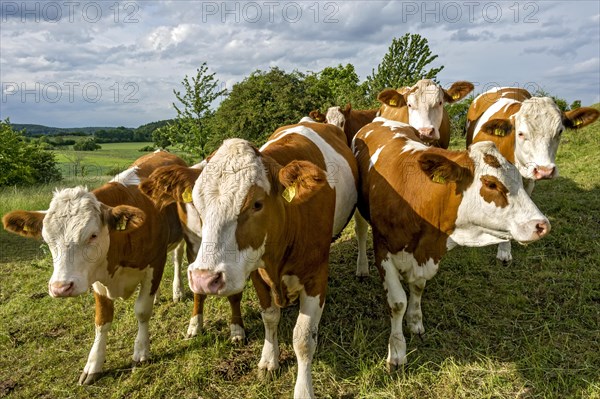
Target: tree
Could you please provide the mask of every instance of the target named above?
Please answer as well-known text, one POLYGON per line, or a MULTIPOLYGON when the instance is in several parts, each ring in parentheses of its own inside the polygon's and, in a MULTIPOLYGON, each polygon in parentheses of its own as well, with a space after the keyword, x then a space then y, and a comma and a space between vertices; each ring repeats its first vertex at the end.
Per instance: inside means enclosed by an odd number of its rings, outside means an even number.
POLYGON ((72 146, 75 151, 94 151, 100 149, 101 149, 101 147, 96 141, 94 138, 88 138, 81 140, 76 143, 72 146))
POLYGON ((467 97, 460 101, 445 105, 446 110, 451 124, 451 137, 458 137, 465 136, 466 132, 466 126, 467 116, 468 110, 475 97, 471 93, 471 95, 467 97))
POLYGON ((435 79, 437 75, 444 67, 433 68, 426 70, 429 64, 433 62, 438 56, 431 53, 427 39, 417 34, 410 34, 408 33, 400 38, 394 38, 386 54, 378 66, 376 72, 374 68, 371 75, 367 77, 365 89, 370 100, 375 105, 378 93, 386 88, 397 88, 405 86, 411 86, 421 79, 435 79))
POLYGON ((335 67, 327 67, 317 74, 307 77, 306 83, 320 89, 319 95, 324 98, 324 102, 320 104, 316 104, 321 108, 323 112, 330 106, 343 106, 350 102, 354 108, 363 108, 368 106, 364 85, 360 84, 359 77, 351 63, 343 67, 341 64, 335 67))
POLYGON ((53 152, 45 151, 37 144, 27 143, 24 139, 24 131, 19 132, 14 130, 8 119, 4 121, 0 121, 0 171, 0 186, 45 183, 59 180, 62 178, 54 157, 53 152))
POLYGON ((218 98, 228 92, 224 89, 219 89, 219 82, 215 77, 215 73, 209 74, 207 64, 203 63, 198 69, 195 77, 190 78, 186 75, 182 82, 183 92, 175 90, 173 92, 181 105, 172 104, 178 114, 174 121, 154 132, 153 137, 156 145, 165 148, 165 144, 178 146, 184 151, 198 155, 203 157, 207 155, 206 146, 210 135, 209 124, 214 113, 211 109, 211 104, 218 98))
POLYGON ((276 67, 266 71, 255 71, 241 82, 235 84, 227 97, 220 105, 214 116, 211 126, 212 133, 208 147, 213 150, 217 148, 225 138, 237 137, 246 139, 260 145, 279 127, 297 122, 324 101, 326 97, 322 87, 314 85, 316 81, 314 76, 295 71, 288 73, 276 67))

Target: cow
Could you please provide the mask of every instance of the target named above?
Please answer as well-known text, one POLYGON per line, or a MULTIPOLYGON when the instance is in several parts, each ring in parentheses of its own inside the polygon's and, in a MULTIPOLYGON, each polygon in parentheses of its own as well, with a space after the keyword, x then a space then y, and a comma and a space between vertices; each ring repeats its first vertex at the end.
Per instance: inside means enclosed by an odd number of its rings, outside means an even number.
MULTIPOLYGON (((408 327, 412 333, 420 334, 424 332, 421 309, 421 298, 426 282, 436 274, 443 255, 455 246, 484 246, 512 239, 525 243, 535 241, 550 232, 550 223, 534 204, 525 191, 517 169, 504 158, 492 142, 475 143, 465 151, 453 151, 427 146, 419 141, 417 130, 406 124, 377 117, 373 122, 359 131, 353 140, 353 151, 357 159, 360 185, 358 199, 358 208, 361 215, 372 226, 375 260, 375 264, 381 276, 391 316, 391 326, 387 362, 390 371, 406 362, 406 346, 402 328, 402 320, 406 311, 408 327), (410 294, 408 302, 401 281, 407 283, 410 294)), ((356 236, 366 239, 366 223, 357 227, 364 231, 356 236)), ((362 274, 369 274, 366 261, 363 266, 362 274)), ((364 251, 365 246, 359 246, 359 250, 364 251)))
MULTIPOLYGON (((481 94, 470 105, 467 115, 467 146, 481 141, 493 141, 506 159, 515 165, 523 177, 526 190, 530 195, 537 180, 554 178, 559 174, 555 163, 556 155, 562 132, 566 129, 579 129, 594 122, 600 114, 598 110, 586 106, 567 112, 562 112, 551 97, 533 97, 526 89, 511 87, 493 88, 481 94)), ((497 259, 505 265, 512 261, 510 241, 499 245, 497 259)))
MULTIPOLYGON (((184 249, 188 263, 192 263, 195 259, 202 241, 202 221, 191 200, 191 184, 189 193, 183 196, 181 201, 174 201, 170 194, 172 188, 170 184, 175 174, 195 180, 200 174, 207 162, 204 161, 190 167, 186 165, 176 164, 155 169, 152 173, 139 184, 140 190, 150 197, 158 208, 162 209, 175 203, 183 231, 183 240, 176 248, 173 256, 175 268, 173 285, 174 299, 182 296, 182 286, 180 276, 180 270, 184 249)), ((230 324, 230 337, 233 342, 243 342, 245 338, 245 333, 241 311, 241 304, 242 294, 238 293, 228 297, 232 313, 230 324)), ((192 313, 185 338, 191 338, 197 336, 203 325, 203 312, 206 295, 194 293, 194 301, 192 313)))
POLYGON ((209 159, 199 178, 185 181, 178 175, 171 191, 175 201, 180 201, 184 191, 193 185, 192 194, 193 202, 203 221, 202 230, 203 243, 196 259, 188 268, 188 281, 193 292, 214 295, 231 295, 242 291, 250 275, 258 296, 265 329, 265 340, 258 368, 262 374, 268 374, 279 368, 279 349, 277 332, 281 309, 299 299, 300 311, 293 334, 293 344, 298 364, 298 372, 294 392, 294 398, 314 398, 310 365, 316 348, 318 326, 324 305, 327 285, 330 242, 346 225, 355 208, 357 177, 356 162, 340 128, 329 124, 303 122, 279 128, 260 149, 243 139, 227 139, 209 159))
POLYGON ((448 90, 444 89, 431 79, 422 79, 411 87, 404 87, 397 90, 391 89, 385 90, 378 94, 378 100, 382 103, 377 116, 410 124, 418 131, 418 138, 427 144, 446 149, 450 140, 450 121, 446 110, 442 105, 453 103, 462 99, 474 89, 473 83, 465 81, 454 82, 448 90))
POLYGON ((153 302, 161 280, 168 251, 182 239, 182 230, 175 205, 158 211, 153 202, 137 188, 140 176, 160 165, 179 162, 164 153, 148 155, 104 185, 92 191, 80 186, 56 190, 46 212, 13 211, 2 217, 5 230, 27 237, 42 238, 48 244, 53 260, 53 273, 48 284, 49 295, 56 298, 74 297, 86 293, 92 286, 95 300, 95 339, 79 381, 83 385, 93 384, 101 375, 106 352, 107 337, 113 320, 114 308, 113 301, 118 298, 129 298, 139 285, 141 287, 133 308, 139 325, 135 341, 133 358, 134 364, 145 361, 150 358, 149 321, 153 308, 153 302))
POLYGON ((372 122, 372 121, 377 115, 380 109, 358 110, 352 109, 351 105, 349 102, 344 109, 338 106, 328 108, 325 118, 327 122, 335 125, 343 129, 346 136, 347 145, 350 147, 354 135, 365 125, 372 122))

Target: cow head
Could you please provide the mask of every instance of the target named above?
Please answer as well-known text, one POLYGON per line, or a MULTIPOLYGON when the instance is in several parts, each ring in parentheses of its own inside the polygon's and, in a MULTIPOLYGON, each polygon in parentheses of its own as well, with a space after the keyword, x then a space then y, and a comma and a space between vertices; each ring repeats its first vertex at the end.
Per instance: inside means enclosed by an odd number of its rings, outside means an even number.
POLYGON ((334 125, 339 127, 343 130, 347 119, 351 111, 351 105, 347 104, 344 110, 340 106, 335 106, 328 108, 325 118, 327 122, 334 125))
POLYGON ((559 175, 555 162, 556 155, 562 132, 567 128, 578 129, 593 123, 599 116, 600 112, 592 108, 584 107, 568 112, 562 112, 550 97, 533 97, 523 101, 519 111, 507 119, 493 119, 482 125, 481 132, 491 136, 505 136, 516 135, 509 138, 514 140, 515 162, 522 176, 529 179, 550 179, 559 175))
POLYGON ((309 113, 309 117, 315 121, 316 122, 322 123, 326 123, 326 115, 321 113, 319 109, 315 109, 317 110, 314 110, 309 113))
POLYGON ((403 122, 407 122, 419 132, 420 139, 424 142, 429 143, 440 139, 440 129, 444 113, 443 105, 461 100, 475 88, 472 83, 463 81, 455 82, 447 91, 433 81, 428 79, 419 80, 413 87, 405 87, 398 90, 385 90, 378 95, 378 99, 381 103, 380 116, 385 118, 403 122))
POLYGON ((107 255, 110 243, 110 233, 129 233, 143 224, 145 216, 144 212, 137 208, 126 205, 111 207, 99 202, 97 198, 85 188, 77 187, 56 191, 47 212, 12 211, 3 217, 3 225, 8 231, 28 237, 42 237, 49 247, 52 255, 54 271, 49 282, 49 294, 54 297, 76 296, 85 292, 96 280, 101 267, 106 267, 107 255))
POLYGON ((521 177, 516 167, 507 161, 492 142, 487 141, 470 145, 468 152, 468 159, 464 159, 457 163, 436 152, 425 152, 420 155, 419 162, 421 168, 432 181, 441 184, 446 184, 451 181, 456 183, 456 191, 462 193, 462 199, 458 208, 455 230, 450 238, 459 245, 472 246, 481 246, 513 239, 524 244, 539 239, 549 232, 550 224, 547 218, 541 213, 525 191, 521 177))
POLYGON ((247 141, 239 139, 229 139, 216 151, 197 180, 193 190, 193 202, 203 221, 202 233, 203 241, 196 260, 188 267, 189 287, 196 293, 228 295, 242 291, 249 274, 263 264, 263 259, 268 243, 278 242, 286 233, 283 229, 286 216, 286 208, 296 206, 309 198, 327 183, 325 172, 310 162, 294 161, 285 166, 280 165, 270 158, 264 156, 247 141))

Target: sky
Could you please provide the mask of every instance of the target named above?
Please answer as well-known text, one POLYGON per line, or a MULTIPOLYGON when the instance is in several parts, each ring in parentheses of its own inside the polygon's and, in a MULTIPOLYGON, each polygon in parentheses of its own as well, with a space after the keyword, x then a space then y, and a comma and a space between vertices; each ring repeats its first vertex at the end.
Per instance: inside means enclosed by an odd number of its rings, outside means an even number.
POLYGON ((28 123, 59 127, 114 126, 136 127, 149 122, 175 117, 173 89, 180 90, 183 77, 195 75, 196 68, 205 62, 224 88, 230 89, 253 71, 279 67, 289 72, 293 70, 317 72, 328 66, 351 63, 363 81, 378 66, 394 37, 416 32, 428 39, 431 52, 439 56, 431 66, 445 65, 437 78, 445 88, 458 79, 474 82, 476 94, 496 86, 518 86, 534 91, 539 88, 568 101, 581 100, 583 105, 600 102, 600 2, 594 1, 301 1, 72 1, 10 1, 0 0, 0 119, 10 118, 11 123, 28 123))

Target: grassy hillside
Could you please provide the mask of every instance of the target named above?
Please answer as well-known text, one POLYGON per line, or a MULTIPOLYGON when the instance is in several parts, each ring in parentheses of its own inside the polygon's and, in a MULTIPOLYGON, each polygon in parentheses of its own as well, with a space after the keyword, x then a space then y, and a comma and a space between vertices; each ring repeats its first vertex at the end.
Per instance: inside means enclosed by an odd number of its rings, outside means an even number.
MULTIPOLYGON (((425 333, 422 338, 407 336, 408 363, 403 371, 389 376, 385 370, 389 324, 383 291, 376 271, 363 282, 354 277, 356 248, 351 227, 332 247, 329 292, 319 331, 319 343, 312 368, 316 396, 326 398, 600 398, 600 150, 600 122, 581 131, 566 131, 557 157, 561 178, 537 184, 533 198, 552 223, 551 235, 528 246, 513 245, 514 264, 506 268, 495 263, 496 247, 461 248, 451 251, 443 261, 437 276, 427 285, 423 301, 425 333)), ((291 339, 298 306, 283 310, 280 326, 281 370, 273 381, 260 381, 256 368, 265 336, 254 289, 246 289, 242 307, 248 338, 247 345, 239 347, 229 343, 227 300, 211 297, 206 304, 204 335, 184 341, 192 303, 189 289, 184 303, 173 304, 170 299, 172 269, 168 267, 162 286, 161 303, 157 305, 150 325, 153 361, 133 370, 130 365, 136 328, 132 299, 116 303, 115 320, 109 336, 105 376, 93 386, 83 387, 76 385, 93 341, 93 295, 63 300, 49 298, 46 284, 52 272, 52 260, 39 249, 40 243, 0 233, 2 248, 0 275, 0 394, 15 398, 212 398, 292 398, 296 371, 296 363, 291 339)), ((25 190, 3 189, 0 193, 0 215, 14 208, 43 209, 51 196, 51 186, 25 190)), ((99 182, 73 179, 64 184, 100 184, 99 182)), ((116 156, 110 162, 131 162, 116 156)))

